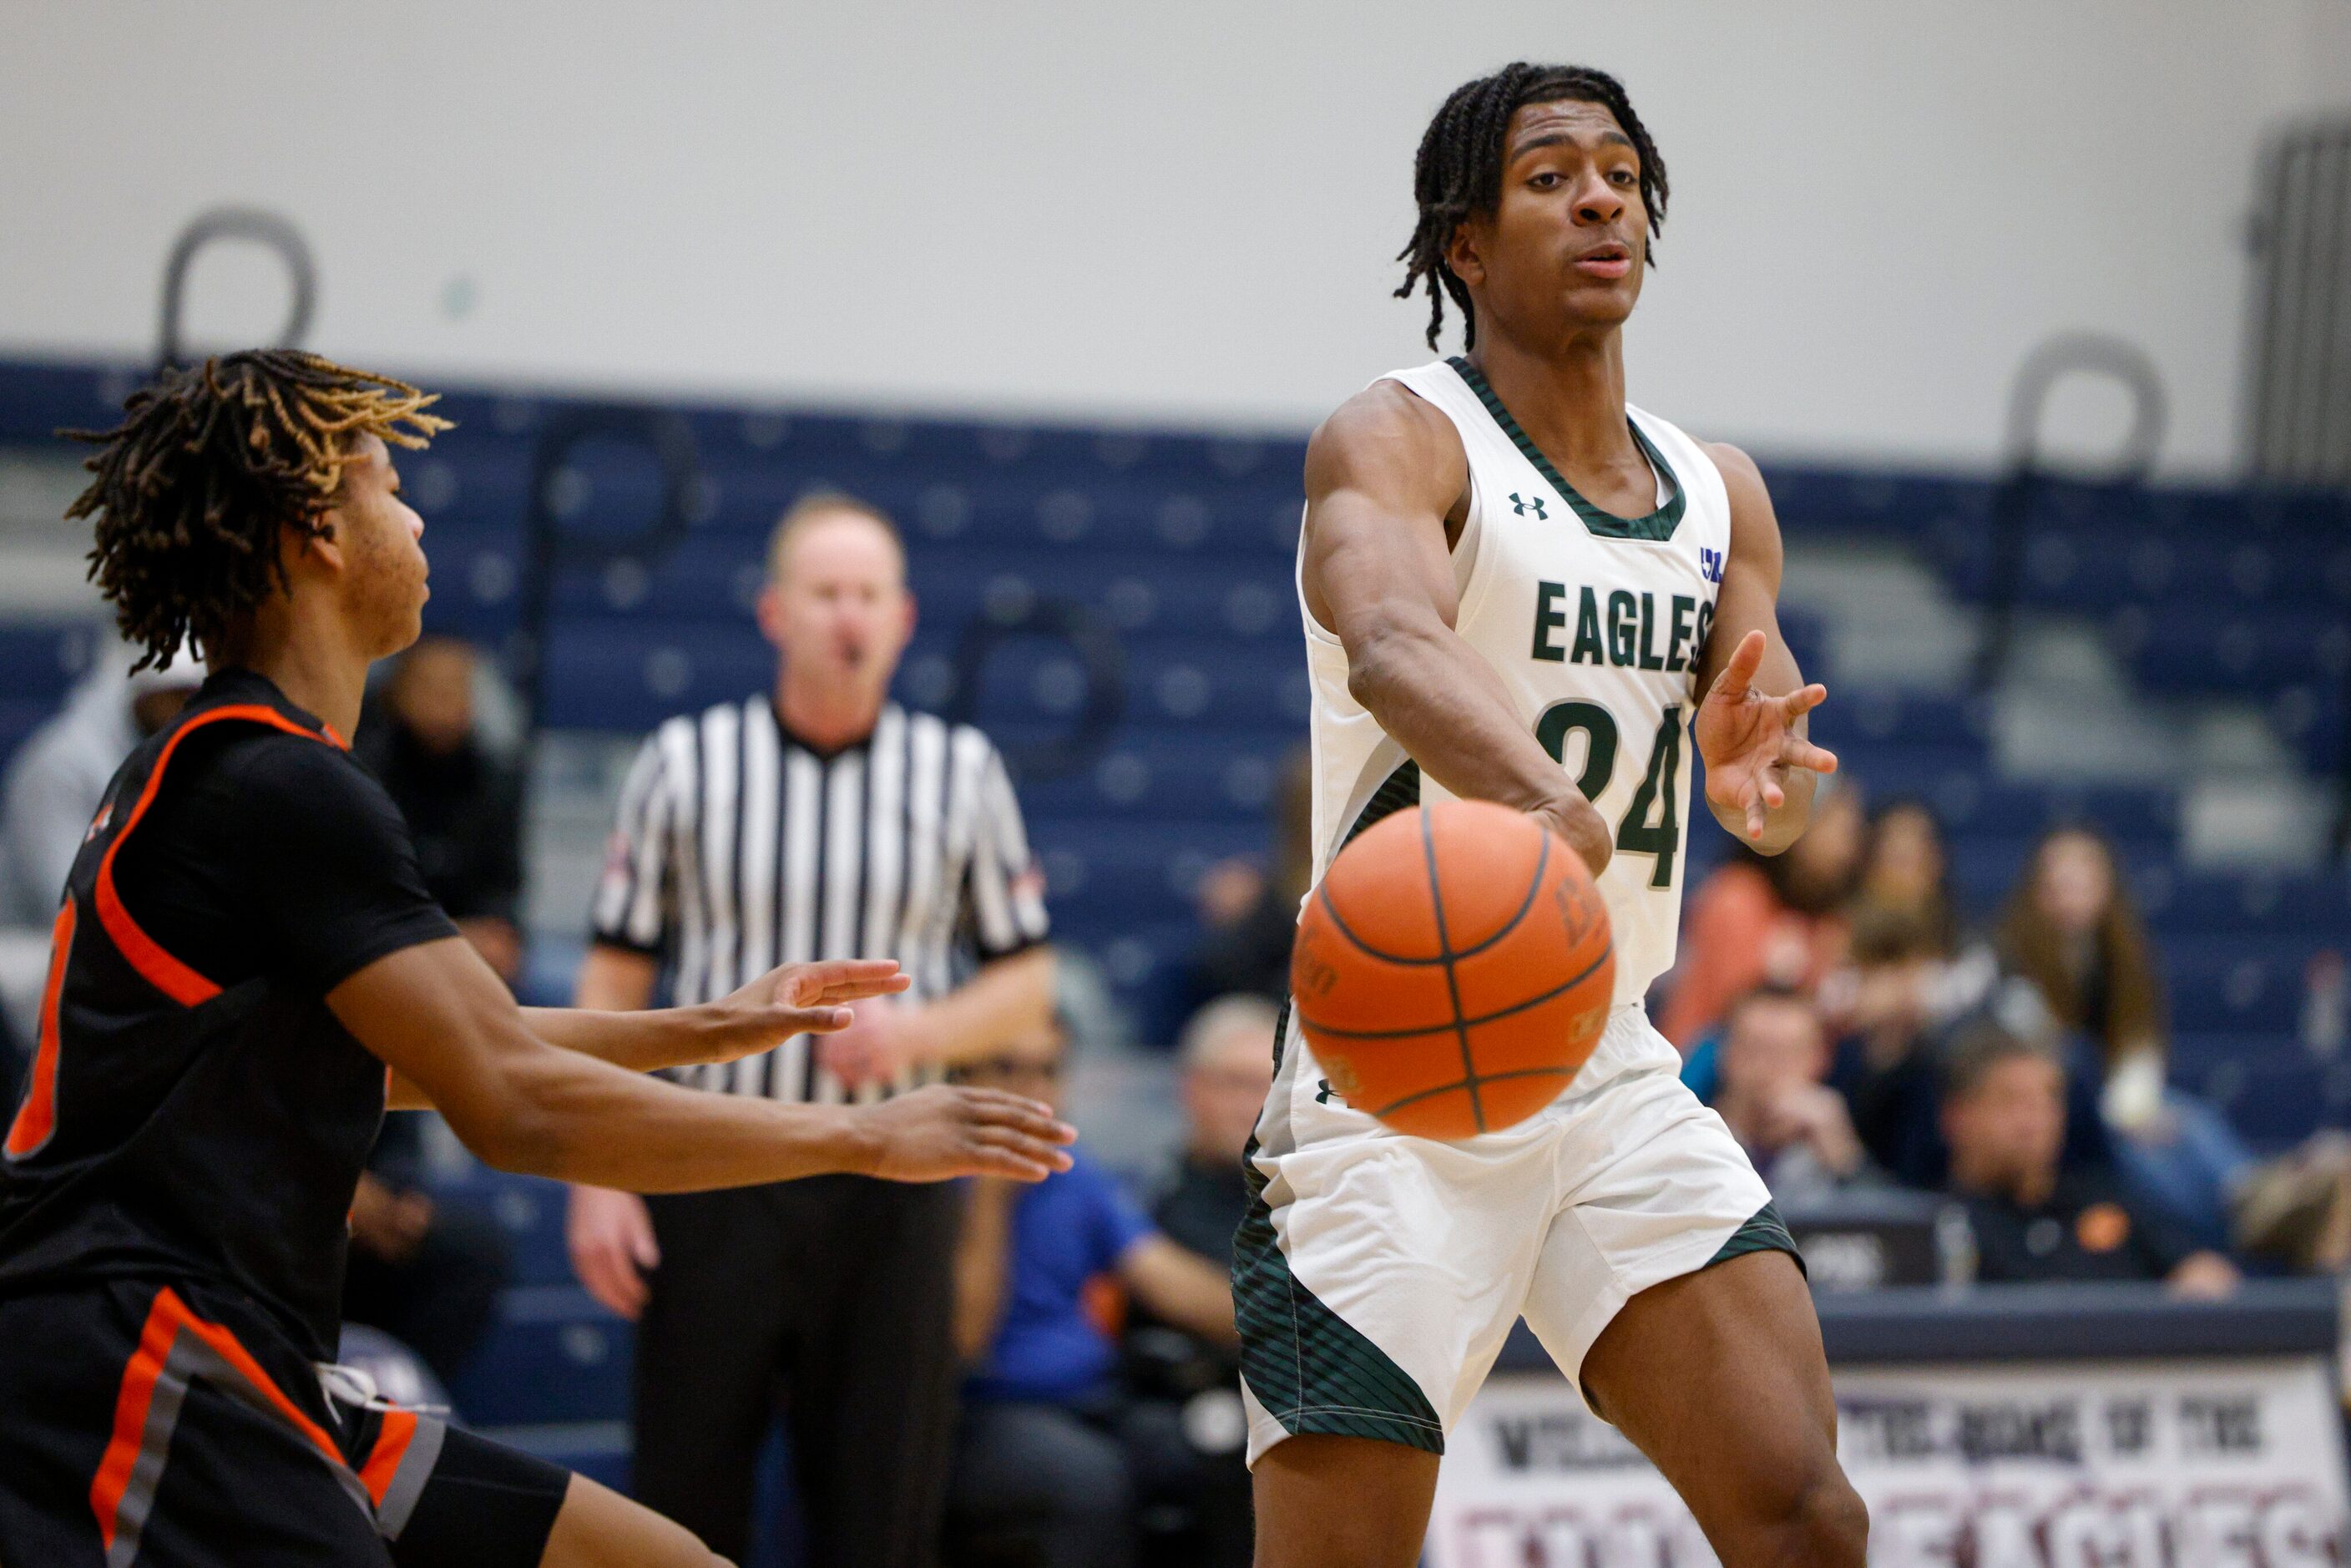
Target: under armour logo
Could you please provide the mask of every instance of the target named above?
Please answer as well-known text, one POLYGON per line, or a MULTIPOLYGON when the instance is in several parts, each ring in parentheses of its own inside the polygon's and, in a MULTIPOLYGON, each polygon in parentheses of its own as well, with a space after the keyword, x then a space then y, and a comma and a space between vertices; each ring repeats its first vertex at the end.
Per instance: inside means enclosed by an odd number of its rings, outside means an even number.
POLYGON ((1529 500, 1513 492, 1510 497, 1516 515, 1525 516, 1531 509, 1539 519, 1547 520, 1546 503, 1540 496, 1529 500))

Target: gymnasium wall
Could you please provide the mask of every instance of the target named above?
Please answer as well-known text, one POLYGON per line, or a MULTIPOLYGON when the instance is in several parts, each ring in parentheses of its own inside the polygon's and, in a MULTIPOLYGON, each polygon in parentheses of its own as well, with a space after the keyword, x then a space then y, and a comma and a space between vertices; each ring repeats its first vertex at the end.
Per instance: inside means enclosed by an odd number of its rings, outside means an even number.
MULTIPOLYGON (((1177 5, 791 4, 356 5, 239 0, 201 6, 0 5, 0 353, 146 352, 162 252, 189 214, 222 200, 280 207, 308 230, 324 267, 319 349, 422 372, 1142 419, 1304 425, 1378 371, 1416 357, 1421 310, 1386 298, 1408 223, 1408 159, 1426 113, 1456 80, 1518 54, 1589 59, 1623 74, 1670 159, 1675 211, 1632 346, 1633 395, 1700 431, 1788 455, 1982 465, 1995 456, 2007 379, 2030 344, 2061 328, 2116 330, 2154 352, 2175 399, 2171 467, 2221 470, 2235 447, 2246 212, 2260 138, 2283 115, 2351 102, 2351 3, 2335 0, 1491 0, 1472 5, 1198 0, 1177 5)), ((266 334, 279 297, 267 263, 225 248, 197 269, 195 325, 218 341, 266 334)), ((2064 429, 2085 443, 2119 428, 2122 412, 2088 392, 2060 399, 2064 429)))

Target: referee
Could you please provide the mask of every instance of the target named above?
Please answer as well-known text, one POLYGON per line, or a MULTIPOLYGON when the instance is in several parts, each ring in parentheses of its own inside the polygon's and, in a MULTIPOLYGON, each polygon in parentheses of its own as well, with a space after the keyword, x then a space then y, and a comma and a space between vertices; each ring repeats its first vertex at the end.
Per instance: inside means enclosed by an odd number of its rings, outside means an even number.
MULTIPOLYGON (((901 535, 885 514, 848 497, 825 496, 796 505, 774 530, 758 617, 781 658, 773 690, 667 721, 642 746, 623 789, 577 998, 582 1009, 648 1007, 664 969, 680 1004, 718 996, 778 963, 821 957, 896 957, 914 982, 899 1006, 862 1005, 851 1028, 824 1038, 796 1037, 760 1057, 683 1071, 684 1080, 711 1092, 828 1103, 875 1100, 1048 1027, 1053 967, 1039 877, 1002 758, 980 732, 897 707, 886 693, 915 622, 901 535)), ((652 1198, 582 1186, 572 1193, 568 1239, 578 1277, 597 1300, 640 1322, 634 1370, 635 1496, 739 1562, 750 1537, 755 1457, 779 1406, 789 1433, 811 1568, 915 1568, 934 1562, 954 1425, 953 1270, 961 1191, 829 1176, 779 1186, 652 1198)))

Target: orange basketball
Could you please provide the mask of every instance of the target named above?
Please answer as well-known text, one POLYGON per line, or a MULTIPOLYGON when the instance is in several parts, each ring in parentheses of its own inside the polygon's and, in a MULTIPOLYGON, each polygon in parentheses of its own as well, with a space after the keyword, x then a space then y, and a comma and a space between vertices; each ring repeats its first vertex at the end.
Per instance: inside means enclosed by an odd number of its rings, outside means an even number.
POLYGON ((1306 904, 1292 957, 1291 982, 1298 1019, 1334 1092, 1399 1130, 1433 1138, 1462 1138, 1515 1124, 1555 1099, 1591 1054, 1607 1020, 1615 965, 1607 912, 1582 858, 1525 814, 1488 801, 1447 801, 1390 815, 1346 845, 1306 904))

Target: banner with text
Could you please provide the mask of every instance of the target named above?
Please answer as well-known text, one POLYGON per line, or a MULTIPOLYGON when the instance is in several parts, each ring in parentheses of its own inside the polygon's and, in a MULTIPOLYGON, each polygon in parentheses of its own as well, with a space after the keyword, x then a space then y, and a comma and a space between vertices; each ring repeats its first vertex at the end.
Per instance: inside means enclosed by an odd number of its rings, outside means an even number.
MULTIPOLYGON (((2335 1568, 2350 1559, 2341 1418, 2326 1364, 2309 1358, 1836 1369, 1841 1460, 1872 1511, 1871 1568, 2335 1568)), ((1612 1427, 1592 1417, 1563 1379, 1546 1374, 1494 1376, 1448 1441, 1427 1545, 1431 1568, 1689 1568, 1717 1563, 1690 1515, 1660 1475, 1612 1427)))

